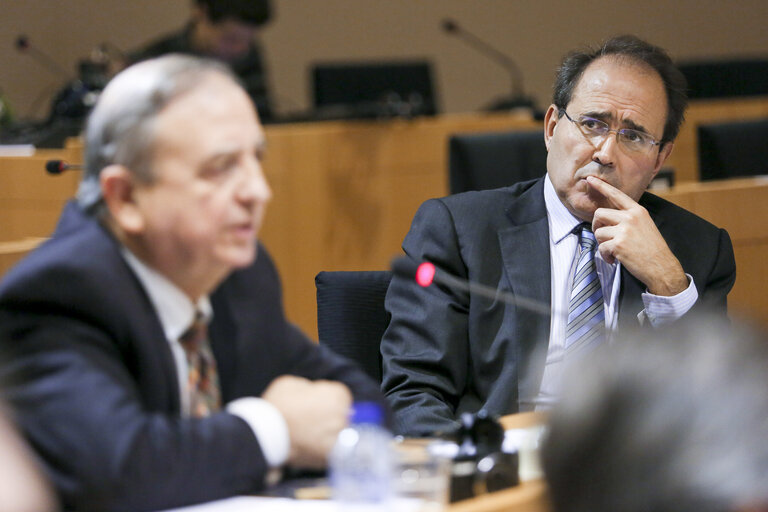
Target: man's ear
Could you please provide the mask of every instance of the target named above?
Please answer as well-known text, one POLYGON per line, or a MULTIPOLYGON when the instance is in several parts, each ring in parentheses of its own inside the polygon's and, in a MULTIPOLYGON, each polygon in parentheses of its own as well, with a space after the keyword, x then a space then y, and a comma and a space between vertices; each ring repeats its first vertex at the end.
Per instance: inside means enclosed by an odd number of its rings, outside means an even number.
POLYGON ((143 215, 137 205, 135 194, 135 179, 130 170, 120 165, 111 165, 101 170, 100 183, 104 201, 115 224, 125 233, 134 234, 140 233, 144 227, 143 215))
POLYGON ((655 168, 657 173, 659 171, 673 150, 674 144, 673 142, 665 142, 658 153, 655 168))
POLYGON ((656 176, 671 153, 674 145, 673 142, 665 142, 661 147, 658 153, 653 171, 649 176, 648 186, 656 176))
POLYGON ((558 114, 559 113, 557 107, 553 104, 549 106, 549 107, 545 115, 544 120, 544 134, 545 144, 548 152, 550 148, 550 142, 553 136, 555 127, 557 124, 559 119, 558 114))

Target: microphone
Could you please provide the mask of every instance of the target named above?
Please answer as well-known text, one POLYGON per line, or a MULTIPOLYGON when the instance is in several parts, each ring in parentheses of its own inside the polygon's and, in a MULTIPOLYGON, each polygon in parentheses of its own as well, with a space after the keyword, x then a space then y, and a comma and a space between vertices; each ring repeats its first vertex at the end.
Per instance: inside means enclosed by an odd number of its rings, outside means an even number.
POLYGON ((451 289, 467 292, 523 308, 536 313, 548 316, 555 315, 562 315, 563 313, 556 310, 552 310, 548 304, 532 299, 519 296, 461 278, 452 275, 438 269, 430 262, 417 262, 409 257, 405 256, 395 259, 390 266, 393 274, 403 278, 415 280, 421 287, 427 287, 434 283, 441 284, 451 289))
POLYGON ((510 73, 512 81, 512 97, 499 99, 489 106, 487 110, 507 110, 518 107, 533 107, 533 102, 524 95, 522 71, 513 59, 474 34, 465 30, 453 19, 447 18, 442 21, 442 29, 449 35, 457 37, 480 53, 501 65, 510 73))
POLYGON ((49 56, 31 44, 29 38, 23 34, 17 36, 15 43, 15 47, 19 52, 28 54, 52 73, 62 76, 68 80, 71 74, 58 64, 49 56))
POLYGON ((69 164, 63 160, 48 160, 45 165, 46 172, 52 175, 58 175, 62 173, 67 170, 79 170, 83 169, 83 165, 77 164, 69 164))

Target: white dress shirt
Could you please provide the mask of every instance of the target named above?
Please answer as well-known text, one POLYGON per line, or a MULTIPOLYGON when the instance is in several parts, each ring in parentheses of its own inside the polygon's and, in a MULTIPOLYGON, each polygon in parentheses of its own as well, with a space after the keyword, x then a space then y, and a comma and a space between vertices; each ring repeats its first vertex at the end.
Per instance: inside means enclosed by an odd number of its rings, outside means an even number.
MULTIPOLYGON (((548 217, 551 264, 551 297, 552 311, 549 342, 541 388, 533 404, 537 407, 550 406, 558 397, 563 367, 570 287, 578 258, 578 234, 573 233, 574 228, 583 221, 572 215, 560 200, 547 173, 544 185, 544 198, 548 217)), ((689 281, 688 289, 672 297, 660 296, 646 292, 642 294, 644 309, 638 316, 638 325, 647 321, 655 327, 671 322, 679 318, 691 308, 699 296, 691 276, 686 274, 689 281)), ((618 301, 621 285, 621 263, 610 264, 603 260, 600 253, 596 250, 595 263, 603 294, 607 332, 611 333, 616 329, 618 316, 618 301)))
MULTIPOLYGON (((168 279, 144 263, 127 249, 123 247, 122 254, 128 264, 135 273, 153 305, 157 313, 173 355, 179 383, 182 416, 190 416, 190 397, 187 387, 188 364, 185 352, 179 341, 180 336, 186 331, 193 322, 198 310, 209 322, 214 313, 208 296, 201 297, 195 304, 176 286, 168 279)), ((226 412, 240 417, 250 426, 259 443, 266 460, 270 467, 276 468, 284 464, 288 457, 290 449, 290 440, 287 425, 280 412, 271 404, 265 400, 253 397, 245 397, 233 401, 226 405, 226 412)))

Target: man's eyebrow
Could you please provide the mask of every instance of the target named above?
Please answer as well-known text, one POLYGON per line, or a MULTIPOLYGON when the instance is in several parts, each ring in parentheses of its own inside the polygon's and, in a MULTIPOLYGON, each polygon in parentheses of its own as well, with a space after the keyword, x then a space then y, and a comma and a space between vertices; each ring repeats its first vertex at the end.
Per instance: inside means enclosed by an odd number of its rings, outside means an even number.
POLYGON ((222 149, 211 154, 203 160, 203 165, 206 165, 218 163, 229 158, 236 157, 238 153, 238 151, 234 149, 222 149))
MULTIPOLYGON (((610 124, 615 119, 613 115, 606 112, 602 112, 594 111, 592 112, 587 112, 582 115, 585 117, 590 117, 606 122, 610 124)), ((650 133, 645 127, 641 125, 636 123, 630 119, 626 119, 621 123, 623 124, 622 128, 626 128, 646 133, 650 133)))

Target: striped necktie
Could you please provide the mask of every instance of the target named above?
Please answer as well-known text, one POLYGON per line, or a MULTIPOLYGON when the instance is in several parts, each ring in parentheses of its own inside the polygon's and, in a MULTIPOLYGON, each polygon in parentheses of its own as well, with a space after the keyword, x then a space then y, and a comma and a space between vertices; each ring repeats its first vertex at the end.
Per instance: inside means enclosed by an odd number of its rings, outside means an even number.
POLYGON ((185 351, 188 365, 188 392, 190 399, 190 415, 194 417, 205 417, 220 409, 221 403, 219 384, 215 361, 209 344, 207 332, 207 324, 202 315, 198 314, 190 327, 180 338, 180 342, 185 351))
POLYGON ((573 279, 570 297, 565 346, 567 355, 576 354, 588 348, 593 348, 603 341, 605 337, 605 314, 603 296, 600 282, 597 273, 594 259, 597 242, 589 224, 583 222, 573 230, 580 235, 579 245, 580 249, 578 260, 573 279))

